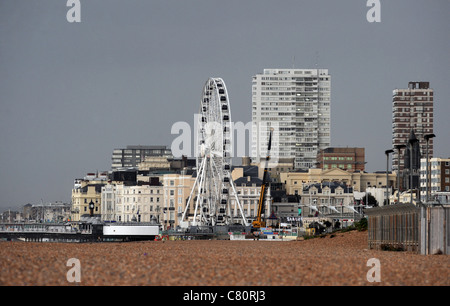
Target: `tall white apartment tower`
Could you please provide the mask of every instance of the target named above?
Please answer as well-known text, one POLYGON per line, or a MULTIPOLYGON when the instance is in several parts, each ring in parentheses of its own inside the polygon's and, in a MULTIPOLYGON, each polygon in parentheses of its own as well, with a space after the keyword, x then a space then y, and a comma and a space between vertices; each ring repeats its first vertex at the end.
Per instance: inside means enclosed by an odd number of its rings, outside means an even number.
POLYGON ((331 77, 327 69, 264 69, 264 73, 253 76, 252 85, 252 157, 257 160, 265 158, 268 145, 268 132, 272 127, 274 136, 272 142, 271 155, 279 159, 294 158, 296 169, 306 169, 316 167, 316 158, 319 151, 330 146, 331 77))

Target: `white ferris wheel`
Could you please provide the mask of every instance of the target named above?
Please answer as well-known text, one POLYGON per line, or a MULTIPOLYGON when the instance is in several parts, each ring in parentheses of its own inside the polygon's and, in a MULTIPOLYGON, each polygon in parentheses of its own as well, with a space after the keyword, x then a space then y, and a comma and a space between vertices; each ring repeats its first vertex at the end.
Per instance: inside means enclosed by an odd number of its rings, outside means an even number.
POLYGON ((182 217, 182 221, 187 221, 186 216, 191 207, 194 211, 190 213, 190 221, 192 226, 211 226, 234 224, 233 215, 240 216, 245 226, 248 225, 231 176, 232 155, 232 138, 233 132, 231 124, 231 117, 229 100, 227 91, 224 81, 220 78, 209 78, 205 84, 203 90, 198 119, 196 144, 198 148, 196 156, 197 175, 182 217), (234 205, 230 204, 233 197, 234 205))

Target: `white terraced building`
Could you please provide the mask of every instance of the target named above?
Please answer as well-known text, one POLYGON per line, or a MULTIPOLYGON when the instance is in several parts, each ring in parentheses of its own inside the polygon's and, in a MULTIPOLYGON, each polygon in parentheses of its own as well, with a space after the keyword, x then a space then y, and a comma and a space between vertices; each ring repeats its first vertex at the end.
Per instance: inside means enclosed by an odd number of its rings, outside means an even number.
POLYGON ((109 184, 102 188, 102 220, 106 221, 129 222, 158 222, 161 218, 164 199, 163 186, 152 186, 148 185, 138 186, 113 185, 109 184))
POLYGON ((331 138, 330 134, 331 86, 331 77, 327 69, 264 69, 264 73, 253 76, 252 87, 252 157, 257 160, 264 159, 267 151, 268 141, 268 132, 270 128, 274 128, 271 152, 272 158, 295 158, 295 168, 302 169, 315 168, 317 155, 320 150, 330 146, 331 138))

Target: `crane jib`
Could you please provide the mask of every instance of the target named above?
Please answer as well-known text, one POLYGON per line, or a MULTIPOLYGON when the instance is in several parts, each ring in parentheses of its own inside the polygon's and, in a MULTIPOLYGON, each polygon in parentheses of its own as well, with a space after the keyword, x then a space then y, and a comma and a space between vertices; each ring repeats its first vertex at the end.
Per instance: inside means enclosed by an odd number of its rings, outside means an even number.
POLYGON ((261 186, 261 190, 258 208, 258 213, 255 221, 252 225, 256 228, 263 227, 265 226, 265 222, 262 221, 262 215, 264 214, 265 206, 265 199, 266 185, 268 184, 267 180, 268 168, 268 162, 270 158, 270 153, 272 137, 272 130, 273 132, 272 128, 269 135, 268 150, 263 177, 263 180, 261 186))

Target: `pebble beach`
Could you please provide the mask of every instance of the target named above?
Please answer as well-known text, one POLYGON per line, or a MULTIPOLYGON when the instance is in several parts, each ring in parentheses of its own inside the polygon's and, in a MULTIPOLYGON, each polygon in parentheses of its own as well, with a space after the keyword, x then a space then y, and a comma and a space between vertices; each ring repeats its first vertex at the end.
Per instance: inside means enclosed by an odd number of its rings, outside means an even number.
POLYGON ((0 242, 0 286, 7 286, 163 286, 363 286, 367 285, 396 286, 449 286, 450 255, 421 255, 409 252, 369 250, 367 245, 367 232, 352 231, 324 237, 300 241, 238 241, 216 240, 162 241, 128 242, 124 243, 106 243, 0 242), (80 282, 68 282, 67 274, 71 267, 66 264, 72 257, 80 261, 80 282), (367 276, 370 269, 367 262, 372 258, 378 259, 380 264, 380 282, 369 282, 367 276))

